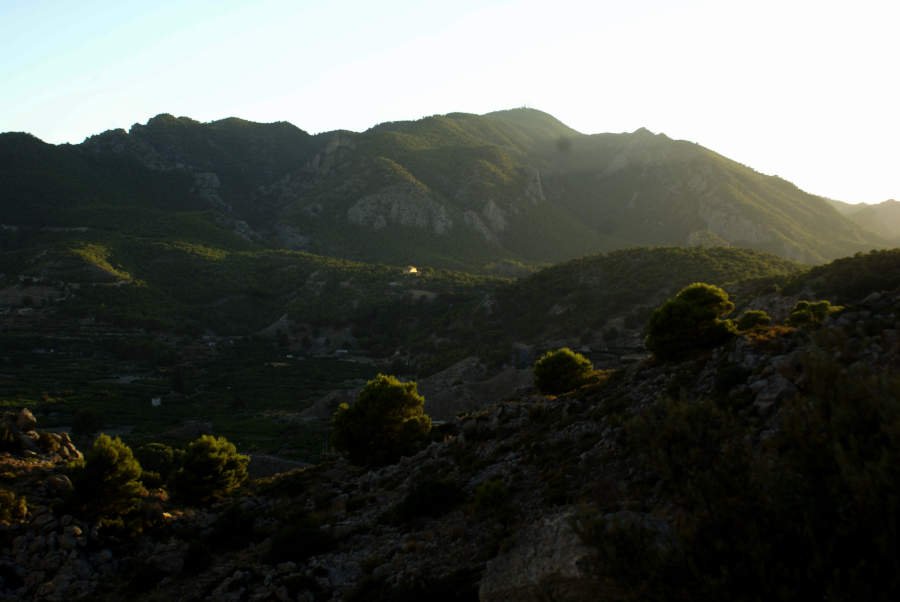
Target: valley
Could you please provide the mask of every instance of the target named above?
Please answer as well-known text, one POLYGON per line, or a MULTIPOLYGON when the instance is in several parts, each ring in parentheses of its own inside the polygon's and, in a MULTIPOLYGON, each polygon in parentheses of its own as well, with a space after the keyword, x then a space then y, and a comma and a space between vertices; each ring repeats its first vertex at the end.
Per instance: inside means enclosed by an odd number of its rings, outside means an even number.
POLYGON ((862 599, 895 564, 897 383, 900 259, 889 204, 854 211, 701 147, 647 131, 585 136, 538 110, 518 109, 478 115, 458 113, 313 136, 288 123, 259 124, 232 118, 208 123, 167 115, 70 145, 51 146, 27 134, 0 133, 0 540, 0 598, 43 600, 500 600, 777 599, 785 590, 813 598, 862 599), (556 391, 542 388, 534 366, 565 347, 584 373, 556 391), (339 421, 366 398, 379 412, 339 421), (675 302, 689 290, 702 291, 693 301, 675 302))

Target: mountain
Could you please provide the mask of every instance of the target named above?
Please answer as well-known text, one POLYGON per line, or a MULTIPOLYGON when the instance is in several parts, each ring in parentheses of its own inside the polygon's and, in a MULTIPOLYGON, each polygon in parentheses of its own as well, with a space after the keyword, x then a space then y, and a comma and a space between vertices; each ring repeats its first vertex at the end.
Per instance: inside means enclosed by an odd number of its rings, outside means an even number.
POLYGON ((582 135, 540 110, 518 109, 479 115, 457 113, 379 125, 361 133, 337 131, 311 135, 287 123, 260 124, 232 118, 209 123, 163 114, 130 129, 104 132, 77 145, 50 146, 27 134, 0 134, 0 214, 5 249, 20 246, 34 234, 76 228, 239 248, 277 247, 358 260, 471 268, 497 261, 553 262, 592 253, 643 245, 730 245, 763 250, 809 264, 887 244, 880 237, 849 221, 825 201, 775 177, 765 176, 698 145, 641 130, 632 133, 582 135))
POLYGON ((869 204, 849 205, 842 212, 846 217, 859 226, 882 237, 883 238, 896 244, 900 243, 900 203, 896 200, 891 199, 874 205, 869 204))

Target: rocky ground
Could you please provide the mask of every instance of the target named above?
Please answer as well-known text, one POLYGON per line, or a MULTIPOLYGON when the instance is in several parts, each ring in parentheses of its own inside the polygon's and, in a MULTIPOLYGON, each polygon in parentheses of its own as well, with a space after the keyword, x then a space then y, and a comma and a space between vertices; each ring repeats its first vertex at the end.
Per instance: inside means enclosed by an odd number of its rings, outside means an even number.
POLYGON ((716 399, 748 425, 750 443, 757 447, 781 428, 782 407, 815 387, 812 357, 823 355, 844 372, 861 367, 886 379, 896 379, 900 358, 900 293, 877 292, 832 317, 817 331, 778 326, 761 330, 683 362, 664 364, 648 360, 609 374, 604 381, 556 398, 523 391, 516 399, 471 412, 436 429, 430 446, 396 464, 372 470, 355 467, 338 458, 253 481, 233 499, 205 508, 176 507, 162 497, 142 532, 126 536, 56 510, 69 485, 64 464, 79 454, 64 435, 47 447, 25 412, 7 419, 8 431, 33 443, 30 449, 4 455, 0 462, 2 485, 28 497, 28 515, 1 527, 0 596, 8 600, 397 600, 461 600, 508 601, 630 599, 602 565, 610 559, 585 532, 587 520, 639 526, 666 546, 677 523, 672 502, 631 453, 628 424, 672 400, 716 399))

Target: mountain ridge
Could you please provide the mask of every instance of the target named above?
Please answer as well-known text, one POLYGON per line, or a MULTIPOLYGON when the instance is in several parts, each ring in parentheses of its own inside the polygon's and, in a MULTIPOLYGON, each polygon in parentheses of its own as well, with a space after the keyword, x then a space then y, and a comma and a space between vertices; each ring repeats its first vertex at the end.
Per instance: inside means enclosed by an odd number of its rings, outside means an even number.
MULTIPOLYGON (((82 144, 53 146, 8 134, 0 136, 0 156, 8 159, 0 169, 0 223, 16 225, 91 226, 83 220, 104 221, 103 212, 133 212, 133 224, 156 218, 146 212, 208 212, 204 220, 254 245, 295 249, 365 261, 432 264, 467 269, 498 260, 548 262, 638 245, 731 245, 762 250, 810 264, 888 244, 882 237, 851 222, 822 200, 775 176, 766 176, 699 145, 639 129, 632 133, 584 135, 550 115, 533 109, 513 109, 480 115, 457 113, 380 124, 360 133, 338 130, 313 135, 287 122, 260 124, 233 117, 206 123, 163 113, 125 130, 112 130, 87 138, 82 144)), ((171 236, 185 237, 175 226, 171 236)))

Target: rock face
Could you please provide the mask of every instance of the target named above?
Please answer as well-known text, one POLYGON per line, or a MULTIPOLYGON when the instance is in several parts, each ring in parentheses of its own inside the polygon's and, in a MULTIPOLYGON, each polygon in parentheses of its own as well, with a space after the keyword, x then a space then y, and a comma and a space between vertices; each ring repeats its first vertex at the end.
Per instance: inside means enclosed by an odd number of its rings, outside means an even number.
POLYGON ((437 235, 446 234, 453 226, 453 222, 442 205, 425 194, 417 187, 396 185, 363 197, 354 203, 347 211, 347 219, 352 224, 369 227, 374 230, 380 230, 389 225, 397 225, 429 230, 437 235))
MULTIPOLYGON (((22 213, 53 227, 99 227, 98 222, 72 223, 61 212, 27 203, 29 189, 48 186, 46 197, 73 204, 71 215, 89 215, 77 206, 81 198, 114 202, 120 198, 135 198, 131 220, 156 219, 158 210, 204 210, 202 219, 247 240, 330 255, 396 262, 427 249, 447 259, 445 264, 479 266, 502 258, 540 262, 571 258, 614 248, 683 243, 693 232, 706 231, 704 237, 760 248, 818 262, 889 242, 829 209, 825 201, 689 143, 640 130, 630 134, 581 135, 548 115, 530 109, 481 115, 449 115, 381 125, 360 133, 337 131, 312 136, 286 123, 256 124, 232 118, 205 124, 186 118, 160 114, 146 124, 93 136, 80 145, 55 149, 48 144, 37 154, 14 152, 17 160, 1 167, 0 172, 22 175, 3 194, 21 205, 22 213), (394 245, 403 251, 388 250, 379 236, 344 236, 339 226, 347 222, 378 230, 390 225, 420 229, 443 237, 438 241, 397 239, 394 245), (62 163, 71 163, 59 183, 77 179, 85 188, 75 198, 66 186, 28 180, 62 163), (110 162, 131 162, 142 174, 110 184, 110 162), (75 160, 87 154, 91 162, 75 160)), ((205 235, 176 223, 177 237, 205 235)), ((18 210, 5 223, 16 226, 18 210)), ((222 244, 216 236, 205 243, 222 244)))
POLYGON ((479 590, 479 599, 483 602, 541 602, 548 600, 563 602, 578 602, 597 598, 599 583, 590 568, 596 552, 584 544, 571 527, 575 512, 568 511, 543 518, 520 532, 512 548, 488 563, 479 590))

